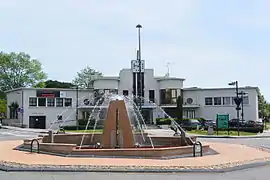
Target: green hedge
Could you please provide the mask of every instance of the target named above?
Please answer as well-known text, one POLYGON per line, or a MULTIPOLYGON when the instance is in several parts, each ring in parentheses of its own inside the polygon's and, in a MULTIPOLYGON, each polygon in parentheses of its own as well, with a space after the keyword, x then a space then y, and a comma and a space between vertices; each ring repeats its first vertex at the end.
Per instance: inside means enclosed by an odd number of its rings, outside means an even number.
MULTIPOLYGON (((181 121, 190 120, 190 118, 185 118, 184 118, 181 120, 176 118, 156 118, 156 125, 169 125, 171 124, 171 120, 173 119, 175 121, 179 124, 181 124, 181 121)), ((192 119, 197 119, 198 121, 202 121, 205 119, 201 118, 191 118, 192 119)))
MULTIPOLYGON (((78 127, 78 130, 85 130, 86 128, 86 126, 81 126, 80 124, 77 128, 77 126, 63 126, 62 128, 65 130, 77 130, 78 127)), ((97 125, 95 129, 103 129, 103 125, 97 125)), ((93 130, 94 128, 94 126, 88 126, 87 130, 93 130)))
MULTIPOLYGON (((79 119, 78 122, 79 126, 86 126, 88 122, 88 119, 79 119)), ((94 126, 95 124, 95 120, 91 120, 90 119, 89 126, 94 126)), ((104 121, 103 120, 99 120, 98 122, 97 120, 97 125, 103 125, 104 121)))

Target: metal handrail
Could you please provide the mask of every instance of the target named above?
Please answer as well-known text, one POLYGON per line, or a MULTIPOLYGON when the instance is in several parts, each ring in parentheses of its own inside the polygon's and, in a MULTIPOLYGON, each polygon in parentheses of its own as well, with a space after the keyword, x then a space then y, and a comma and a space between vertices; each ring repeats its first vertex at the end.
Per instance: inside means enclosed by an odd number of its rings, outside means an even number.
POLYGON ((31 152, 33 152, 33 143, 36 142, 37 144, 37 153, 41 152, 39 150, 40 145, 38 140, 36 139, 32 139, 31 142, 31 152))
POLYGON ((60 134, 61 133, 65 134, 65 129, 63 128, 59 128, 59 129, 56 134, 60 134))
POLYGON ((196 146, 198 146, 199 144, 200 148, 200 156, 203 156, 203 150, 202 143, 200 141, 196 141, 193 145, 193 157, 196 157, 196 146))

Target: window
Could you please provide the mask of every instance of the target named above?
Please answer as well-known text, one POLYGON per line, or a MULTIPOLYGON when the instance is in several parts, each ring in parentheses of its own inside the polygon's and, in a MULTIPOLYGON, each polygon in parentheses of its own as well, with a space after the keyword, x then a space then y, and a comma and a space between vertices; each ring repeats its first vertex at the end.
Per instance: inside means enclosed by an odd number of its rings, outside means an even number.
POLYGON ((249 97, 247 96, 243 96, 243 104, 249 104, 249 97))
POLYGON ((110 89, 104 89, 104 94, 110 94, 111 93, 110 89))
POLYGON ((55 98, 47 98, 47 107, 54 107, 55 105, 55 98))
POLYGON ((177 102, 177 97, 180 96, 181 96, 181 90, 179 89, 161 89, 160 92, 160 103, 163 104, 176 104, 177 102))
POLYGON ((128 96, 129 93, 128 90, 123 90, 123 94, 124 96, 128 96))
POLYGON ((206 97, 205 100, 205 105, 213 105, 213 98, 211 97, 206 97))
POLYGON ((229 97, 223 97, 223 105, 230 105, 231 103, 231 98, 229 97))
POLYGON ((37 106, 37 98, 33 97, 30 97, 29 100, 29 106, 37 106))
POLYGON ((149 90, 149 101, 153 102, 154 104, 155 100, 155 90, 149 90))
MULTIPOLYGON (((249 97, 247 96, 243 96, 243 104, 247 104, 245 105, 249 104, 249 97)), ((235 103, 234 98, 236 97, 232 97, 232 104, 235 105, 235 103)))
POLYGON ((118 94, 118 89, 110 89, 109 92, 113 94, 118 94))
POLYGON ((195 118, 196 117, 195 114, 195 110, 185 110, 183 113, 184 117, 187 118, 195 118))
POLYGON ((63 107, 63 98, 56 98, 56 107, 63 107))
POLYGON ((65 98, 65 107, 71 107, 72 105, 72 98, 65 98))
POLYGON ((234 98, 236 97, 232 97, 231 100, 232 98, 232 104, 235 105, 235 103, 234 98))
POLYGON ((46 98, 38 98, 38 106, 41 107, 45 107, 46 105, 46 98))
POLYGON ((221 97, 214 97, 214 105, 221 105, 221 97))

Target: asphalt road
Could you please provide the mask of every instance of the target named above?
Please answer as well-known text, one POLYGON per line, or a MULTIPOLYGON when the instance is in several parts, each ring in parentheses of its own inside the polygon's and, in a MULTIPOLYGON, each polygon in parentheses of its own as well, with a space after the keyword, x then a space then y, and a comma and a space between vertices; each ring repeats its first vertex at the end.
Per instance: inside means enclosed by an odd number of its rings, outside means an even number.
MULTIPOLYGON (((162 180, 166 179, 171 180, 199 180, 207 180, 217 178, 220 180, 269 180, 270 178, 269 166, 262 167, 249 169, 219 174, 217 173, 187 173, 165 174, 135 173, 53 173, 21 172, 0 172, 0 180, 33 180, 37 179, 42 180, 73 180, 77 178, 84 179, 96 179, 100 180, 104 179, 119 180, 125 180, 123 179, 134 180, 144 179, 153 180, 162 180)), ((265 138, 263 139, 200 139, 200 141, 216 141, 230 143, 245 144, 251 146, 270 146, 270 138, 265 138)), ((0 141, 7 140, 15 140, 28 138, 37 136, 37 133, 30 132, 32 133, 25 132, 2 129, 0 129, 0 141)))

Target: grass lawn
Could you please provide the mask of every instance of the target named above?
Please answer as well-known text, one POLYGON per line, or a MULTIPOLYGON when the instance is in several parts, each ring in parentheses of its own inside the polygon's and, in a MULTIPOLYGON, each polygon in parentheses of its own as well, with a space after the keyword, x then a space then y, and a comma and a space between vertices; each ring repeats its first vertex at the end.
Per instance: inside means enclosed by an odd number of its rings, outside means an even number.
POLYGON ((65 130, 65 132, 71 132, 82 133, 86 132, 84 133, 102 133, 103 131, 103 129, 97 129, 95 130, 85 130, 87 131, 83 130, 65 130))
MULTIPOLYGON (((195 134, 204 135, 208 135, 208 132, 205 130, 190 130, 192 131, 187 131, 187 133, 195 134)), ((248 132, 240 132, 240 136, 247 136, 256 135, 256 133, 248 132)), ((218 135, 225 136, 223 135, 228 135, 228 131, 218 131, 218 135)), ((229 135, 232 136, 238 136, 238 132, 236 131, 229 131, 229 135)), ((217 135, 216 131, 214 131, 214 135, 217 135)))
POLYGON ((266 128, 267 130, 270 129, 270 122, 267 122, 266 124, 266 128))

